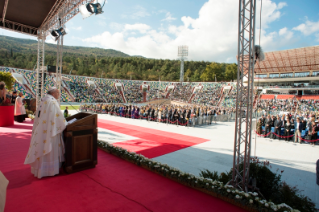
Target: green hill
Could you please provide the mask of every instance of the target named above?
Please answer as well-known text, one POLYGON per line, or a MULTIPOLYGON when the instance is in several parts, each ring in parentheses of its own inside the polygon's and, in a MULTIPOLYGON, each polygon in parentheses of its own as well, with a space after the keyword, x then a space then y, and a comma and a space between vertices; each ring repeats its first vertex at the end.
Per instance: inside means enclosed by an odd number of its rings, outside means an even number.
MULTIPOLYGON (((11 51, 19 53, 33 53, 31 54, 37 53, 37 47, 38 43, 36 40, 28 39, 12 38, 14 37, 2 36, 0 34, 0 52, 3 51, 11 51)), ((67 46, 63 46, 63 49, 64 53, 68 53, 82 55, 88 55, 86 56, 92 55, 100 57, 130 57, 130 56, 122 52, 111 49, 94 48, 88 47, 67 46)), ((45 44, 45 52, 48 53, 56 53, 56 45, 52 44, 45 44)))
MULTIPOLYGON (((119 51, 109 49, 69 46, 63 46, 63 73, 67 74, 71 73, 77 75, 122 79, 145 80, 179 81, 180 73, 180 60, 168 60, 147 58, 137 55, 131 56, 119 51)), ((0 36, 0 66, 4 66, 24 69, 33 70, 37 62, 37 40, 23 39, 15 38, 4 36, 0 36)), ((216 78, 219 81, 225 81, 234 80, 237 75, 237 68, 236 64, 214 63, 203 61, 185 61, 184 67, 185 73, 184 81, 215 81, 216 78)), ((56 45, 52 44, 46 44, 45 49, 45 65, 56 65, 56 45)))

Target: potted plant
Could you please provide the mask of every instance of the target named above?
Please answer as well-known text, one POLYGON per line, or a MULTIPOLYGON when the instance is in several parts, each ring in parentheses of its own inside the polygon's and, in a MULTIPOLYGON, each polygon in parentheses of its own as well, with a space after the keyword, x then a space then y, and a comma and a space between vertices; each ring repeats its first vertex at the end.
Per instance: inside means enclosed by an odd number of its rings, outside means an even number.
POLYGON ((1 97, 0 106, 0 115, 1 119, 0 120, 0 127, 13 125, 14 123, 14 106, 9 99, 6 98, 7 90, 11 90, 14 82, 15 81, 13 77, 12 78, 11 73, 4 72, 0 72, 0 99, 1 97))

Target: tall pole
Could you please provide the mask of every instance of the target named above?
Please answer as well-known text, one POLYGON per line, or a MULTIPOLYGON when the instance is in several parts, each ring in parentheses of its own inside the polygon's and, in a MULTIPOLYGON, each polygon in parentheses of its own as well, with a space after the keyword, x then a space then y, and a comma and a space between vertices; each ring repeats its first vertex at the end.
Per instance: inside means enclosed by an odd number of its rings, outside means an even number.
POLYGON ((255 20, 256 0, 239 0, 239 17, 238 40, 238 52, 237 89, 236 112, 235 134, 234 143, 233 171, 232 180, 233 186, 243 190, 248 190, 251 147, 252 114, 253 108, 253 104, 254 64, 254 52, 255 30, 255 20), (248 81, 247 86, 244 86, 243 80, 246 77, 248 81), (241 164, 243 169, 240 169, 241 164))
POLYGON ((180 82, 183 82, 184 80, 184 58, 182 55, 181 59, 180 74, 180 82))
MULTIPOLYGON (((57 41, 57 54, 56 71, 56 82, 57 88, 61 93, 62 75, 62 66, 63 48, 63 35, 60 35, 57 41)), ((58 28, 62 27, 65 28, 64 23, 65 23, 64 12, 65 12, 63 8, 59 14, 59 20, 57 24, 58 28)), ((61 100, 62 95, 61 96, 58 100, 59 105, 61 100)))
POLYGON ((187 55, 188 57, 188 46, 178 46, 178 56, 179 56, 181 61, 180 70, 180 82, 182 83, 184 80, 184 61, 186 58, 187 55))
POLYGON ((44 92, 44 73, 45 71, 43 67, 45 63, 45 56, 44 58, 45 52, 45 47, 46 31, 42 29, 41 29, 39 30, 38 31, 38 42, 37 61, 37 79, 36 98, 36 108, 37 106, 37 109, 40 104, 42 96, 43 98, 44 92))

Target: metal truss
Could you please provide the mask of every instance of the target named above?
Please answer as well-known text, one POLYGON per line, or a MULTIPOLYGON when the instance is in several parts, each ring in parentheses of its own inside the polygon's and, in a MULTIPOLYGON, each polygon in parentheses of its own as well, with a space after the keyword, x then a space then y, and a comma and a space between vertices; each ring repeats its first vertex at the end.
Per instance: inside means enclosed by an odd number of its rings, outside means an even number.
POLYGON ((4 29, 21 33, 33 36, 38 36, 38 30, 37 28, 25 25, 15 22, 8 20, 0 20, 0 28, 4 28, 4 29))
POLYGON ((36 98, 36 106, 38 107, 40 104, 41 98, 43 97, 44 93, 44 77, 45 70, 44 66, 45 58, 45 47, 44 49, 45 44, 45 40, 46 36, 45 35, 45 31, 39 30, 38 33, 38 45, 37 64, 37 79, 36 98))
MULTIPOLYGON (((63 48, 63 35, 62 35, 58 38, 57 43, 57 49, 56 74, 56 86, 58 90, 62 93, 61 89, 62 79, 62 66, 63 48)), ((65 10, 63 8, 61 12, 60 10, 58 25, 57 28, 63 27, 65 28, 64 24, 65 22, 64 14, 65 10)), ((60 103, 61 96, 58 100, 59 105, 60 103)))
POLYGON ((232 185, 237 188, 248 191, 251 145, 252 116, 254 95, 253 91, 254 85, 254 52, 255 30, 255 20, 256 0, 239 0, 239 20, 238 43, 238 59, 237 86, 236 117, 234 147, 233 166, 232 185), (247 86, 244 85, 244 78, 247 78, 247 86))
MULTIPOLYGON (((28 26, 23 24, 8 20, 5 19, 5 13, 3 16, 0 21, 0 28, 17 32, 33 36, 38 36, 38 30, 42 30, 46 31, 58 25, 59 15, 62 9, 65 11, 64 14, 65 15, 61 18, 65 18, 65 23, 71 19, 76 15, 79 13, 79 7, 80 5, 93 2, 95 0, 57 0, 56 2, 47 16, 42 23, 40 27, 36 27, 28 26)), ((4 13, 6 10, 6 5, 4 8, 4 13)), ((7 4, 8 0, 6 0, 5 4, 6 2, 7 4)))
POLYGON ((76 15, 79 13, 79 7, 80 5, 93 2, 95 0, 58 0, 52 8, 48 15, 43 22, 40 27, 48 30, 55 27, 59 26, 59 19, 64 19, 64 23, 65 23, 71 19, 76 15), (60 15, 63 14, 62 16, 60 15))
MULTIPOLYGON (((45 38, 49 33, 50 28, 58 28, 62 26, 69 20, 79 13, 79 6, 84 3, 93 2, 93 0, 58 0, 52 8, 48 15, 43 22, 39 29, 33 29, 37 30, 38 42, 38 54, 37 67, 38 65, 37 74, 37 96, 36 94, 37 105, 39 105, 41 97, 43 96, 43 92, 44 84, 43 78, 45 70, 38 67, 44 67, 44 44, 45 38)), ((57 88, 61 91, 62 75, 62 67, 63 45, 63 36, 60 36, 57 41, 57 50, 56 73, 56 84, 57 88)), ((59 104, 61 99, 58 99, 59 104)))

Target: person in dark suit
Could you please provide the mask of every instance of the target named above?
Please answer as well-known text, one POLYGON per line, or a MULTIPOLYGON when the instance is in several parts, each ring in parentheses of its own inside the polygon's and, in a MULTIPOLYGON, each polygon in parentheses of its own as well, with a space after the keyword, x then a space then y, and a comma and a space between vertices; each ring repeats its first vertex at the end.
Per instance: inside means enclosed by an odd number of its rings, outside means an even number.
POLYGON ((278 116, 276 121, 275 122, 275 132, 277 135, 278 136, 274 136, 274 139, 278 138, 280 141, 280 137, 279 136, 281 135, 281 131, 282 121, 280 117, 278 116))
POLYGON ((285 127, 283 128, 285 128, 284 133, 285 137, 286 135, 285 140, 288 141, 290 140, 290 137, 289 137, 291 133, 291 128, 292 130, 293 125, 291 124, 289 119, 288 118, 286 124, 285 122, 285 127))
POLYGON ((265 122, 266 120, 263 114, 260 119, 261 119, 261 126, 265 126, 265 122))
POLYGON ((295 126, 295 143, 299 140, 300 145, 301 143, 301 138, 300 140, 302 130, 303 128, 303 123, 301 122, 299 116, 296 120, 296 123, 294 124, 295 126))
POLYGON ((273 124, 271 117, 270 119, 270 115, 268 115, 266 120, 265 123, 265 130, 264 135, 265 135, 269 132, 271 132, 272 122, 273 124))

